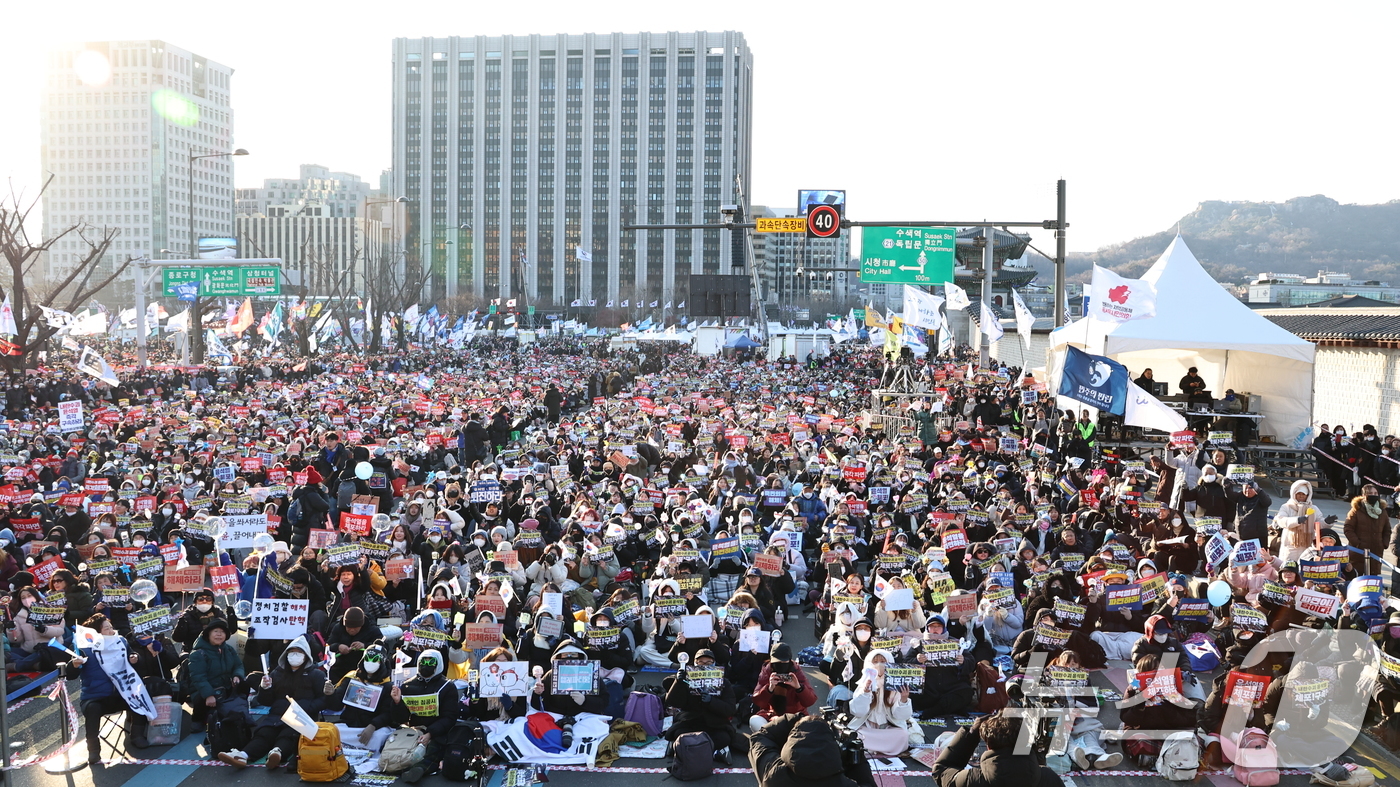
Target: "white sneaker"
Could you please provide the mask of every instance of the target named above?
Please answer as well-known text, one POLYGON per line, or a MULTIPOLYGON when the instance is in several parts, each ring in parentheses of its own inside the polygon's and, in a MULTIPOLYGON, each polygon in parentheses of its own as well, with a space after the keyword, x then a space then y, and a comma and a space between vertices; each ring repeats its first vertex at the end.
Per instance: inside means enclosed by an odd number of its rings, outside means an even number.
POLYGON ((1123 754, 1115 752, 1097 758, 1093 766, 1097 769, 1110 769, 1118 766, 1123 760, 1123 754))
POLYGON ((1088 770, 1092 767, 1086 751, 1081 747, 1074 747, 1071 753, 1071 757, 1080 770, 1088 770))

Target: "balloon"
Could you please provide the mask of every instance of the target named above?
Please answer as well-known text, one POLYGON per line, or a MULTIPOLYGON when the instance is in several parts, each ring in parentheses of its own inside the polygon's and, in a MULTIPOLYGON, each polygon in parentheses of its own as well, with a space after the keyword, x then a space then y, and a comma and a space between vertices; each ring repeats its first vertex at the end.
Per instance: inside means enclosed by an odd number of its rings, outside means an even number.
POLYGON ((387 531, 392 525, 392 520, 390 516, 383 513, 378 513, 372 519, 372 529, 377 534, 387 531))
POLYGON ((367 480, 373 475, 373 466, 368 462, 359 462, 355 467, 355 476, 361 480, 367 480))
POLYGON ((1222 580, 1216 580, 1208 586, 1207 597, 1213 607, 1219 607, 1228 603, 1232 595, 1232 588, 1228 583, 1222 580))
POLYGON ((245 600, 240 600, 235 605, 235 616, 240 619, 247 619, 251 617, 252 609, 252 605, 251 601, 245 600))
POLYGON ((226 531, 226 524, 224 519, 219 516, 210 516, 205 519, 204 524, 210 531, 212 537, 216 540, 222 537, 226 531))
POLYGON ((273 535, 266 533, 255 534, 252 540, 252 548, 255 553, 263 554, 270 550, 274 542, 273 535))
POLYGON ((147 604, 155 598, 158 592, 156 584, 152 581, 148 579, 139 579, 131 585, 129 594, 132 599, 143 604, 147 604))

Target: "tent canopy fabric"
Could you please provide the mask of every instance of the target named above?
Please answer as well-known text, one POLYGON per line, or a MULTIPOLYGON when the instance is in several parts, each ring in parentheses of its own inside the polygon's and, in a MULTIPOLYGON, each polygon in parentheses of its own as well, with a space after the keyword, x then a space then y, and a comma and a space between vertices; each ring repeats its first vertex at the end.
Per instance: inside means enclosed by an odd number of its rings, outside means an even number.
POLYGON ((762 347, 763 345, 755 341, 744 334, 740 334, 726 343, 725 347, 741 349, 758 348, 762 347))
POLYGON ((1228 388, 1255 396, 1250 406, 1265 416, 1259 430, 1286 443, 1311 423, 1312 386, 1315 345, 1292 334, 1250 309, 1219 285, 1199 263, 1179 235, 1142 278, 1157 288, 1156 316, 1122 323, 1083 319, 1055 330, 1051 335, 1052 365, 1058 372, 1066 344, 1122 362, 1135 376, 1147 368, 1153 369, 1156 381, 1167 383, 1172 394, 1178 393, 1177 380, 1195 365, 1215 398, 1222 398, 1228 388))

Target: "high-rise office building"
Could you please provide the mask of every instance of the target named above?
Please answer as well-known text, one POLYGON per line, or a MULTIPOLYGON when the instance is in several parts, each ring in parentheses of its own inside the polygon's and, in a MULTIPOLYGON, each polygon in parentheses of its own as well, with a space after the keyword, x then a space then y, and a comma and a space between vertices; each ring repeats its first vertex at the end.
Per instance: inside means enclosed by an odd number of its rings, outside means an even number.
POLYGON ((393 46, 394 193, 408 198, 405 252, 420 255, 433 272, 427 295, 434 300, 469 293, 481 298, 520 297, 543 306, 566 306, 574 300, 685 300, 689 274, 744 273, 727 230, 623 231, 624 224, 719 223, 721 205, 739 202, 738 179, 748 188, 751 151, 752 57, 741 33, 692 32, 396 39, 393 46))
MULTIPOLYGON (((193 237, 227 237, 233 231, 233 165, 230 157, 196 159, 191 176, 188 156, 232 152, 231 68, 159 40, 78 43, 52 51, 42 103, 42 167, 55 177, 44 194, 42 210, 45 238, 77 223, 120 230, 105 263, 168 249, 180 257, 188 255, 191 245, 188 195, 192 180, 195 199, 193 237)), ((87 245, 76 237, 64 237, 51 252, 47 263, 51 273, 81 261, 87 245)))

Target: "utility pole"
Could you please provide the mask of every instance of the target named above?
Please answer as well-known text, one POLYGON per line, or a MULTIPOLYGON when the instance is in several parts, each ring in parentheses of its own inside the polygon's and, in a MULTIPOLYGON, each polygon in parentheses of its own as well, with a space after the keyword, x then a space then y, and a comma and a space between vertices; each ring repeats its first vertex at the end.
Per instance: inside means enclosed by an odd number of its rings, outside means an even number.
MULTIPOLYGON (((991 292, 994 275, 994 238, 995 228, 991 226, 983 226, 982 246, 983 258, 983 274, 980 301, 982 305, 979 317, 984 323, 989 317, 996 318, 991 312, 991 292)), ((990 356, 989 327, 982 324, 979 332, 979 368, 988 368, 990 356)))
POLYGON ((1060 178, 1057 182, 1057 216, 1055 230, 1056 247, 1054 292, 1055 290, 1054 321, 1055 328, 1062 327, 1066 321, 1065 306, 1067 300, 1066 287, 1066 216, 1066 181, 1060 178))

